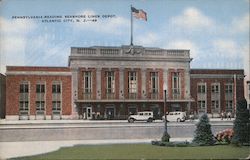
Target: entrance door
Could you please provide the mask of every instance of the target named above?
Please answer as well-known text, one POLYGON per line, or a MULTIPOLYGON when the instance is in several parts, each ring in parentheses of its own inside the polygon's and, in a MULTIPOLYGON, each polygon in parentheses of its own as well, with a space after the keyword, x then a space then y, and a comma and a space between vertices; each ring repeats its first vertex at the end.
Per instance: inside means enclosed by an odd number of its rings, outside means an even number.
POLYGON ((83 107, 82 113, 83 115, 83 119, 92 119, 92 107, 90 106, 86 106, 88 107, 83 107))
POLYGON ((112 106, 112 108, 106 108, 106 111, 107 119, 114 119, 115 115, 115 110, 112 106))
POLYGON ((86 118, 88 119, 92 119, 92 107, 87 107, 86 110, 86 118))

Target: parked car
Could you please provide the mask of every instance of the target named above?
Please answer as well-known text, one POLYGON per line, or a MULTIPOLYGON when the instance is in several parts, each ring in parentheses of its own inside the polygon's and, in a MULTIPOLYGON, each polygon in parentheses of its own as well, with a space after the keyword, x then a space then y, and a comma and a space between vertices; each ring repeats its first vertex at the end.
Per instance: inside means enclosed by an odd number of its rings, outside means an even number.
POLYGON ((151 111, 142 111, 144 112, 139 112, 135 115, 131 115, 128 117, 128 121, 129 123, 133 123, 135 121, 142 121, 153 122, 154 118, 153 117, 153 112, 151 111))
MULTIPOLYGON (((167 115, 167 121, 172 122, 184 122, 186 119, 186 113, 185 112, 181 112, 178 111, 174 112, 169 112, 167 115)), ((162 116, 162 120, 166 121, 165 120, 165 116, 162 116)))

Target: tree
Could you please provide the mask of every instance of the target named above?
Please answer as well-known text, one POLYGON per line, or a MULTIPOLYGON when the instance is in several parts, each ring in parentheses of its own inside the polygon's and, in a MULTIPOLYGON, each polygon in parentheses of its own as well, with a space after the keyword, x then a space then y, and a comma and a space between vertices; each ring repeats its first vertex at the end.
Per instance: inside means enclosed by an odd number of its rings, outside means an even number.
POLYGON ((209 122, 209 118, 208 118, 207 114, 203 114, 200 118, 198 123, 196 125, 197 127, 195 131, 195 136, 193 140, 193 142, 201 145, 210 145, 214 144, 214 140, 213 135, 211 130, 211 126, 209 122))
POLYGON ((233 126, 234 134, 234 135, 232 139, 232 144, 239 145, 241 145, 245 143, 250 143, 250 122, 249 118, 250 118, 249 114, 249 110, 247 108, 247 103, 245 99, 237 102, 236 114, 236 118, 234 122, 234 128, 233 126))

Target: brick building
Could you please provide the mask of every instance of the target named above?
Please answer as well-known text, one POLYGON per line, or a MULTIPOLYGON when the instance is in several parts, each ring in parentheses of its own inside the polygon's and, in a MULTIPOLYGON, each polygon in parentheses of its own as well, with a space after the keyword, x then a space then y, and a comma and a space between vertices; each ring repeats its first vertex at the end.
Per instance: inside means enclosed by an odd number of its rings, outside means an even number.
POLYGON ((241 100, 244 99, 244 70, 232 70, 210 69, 191 69, 191 96, 195 99, 195 103, 192 103, 192 112, 201 113, 206 113, 211 114, 212 117, 218 117, 221 112, 230 112, 234 114, 236 110, 236 106, 237 100, 241 100))
POLYGON ((5 96, 6 92, 6 76, 0 73, 0 117, 1 119, 5 118, 5 114, 6 100, 6 94, 5 96))
POLYGON ((23 67, 7 66, 6 75, 6 119, 51 119, 70 118, 72 111, 71 97, 72 93, 71 84, 71 73, 69 67, 23 67))
POLYGON ((6 78, 7 85, 6 90, 7 95, 6 106, 6 119, 55 119, 60 118, 64 119, 68 118, 75 119, 91 119, 95 118, 104 119, 126 119, 128 115, 141 111, 153 111, 155 118, 161 118, 164 112, 164 90, 166 90, 167 104, 167 111, 181 111, 201 113, 202 112, 210 113, 214 116, 222 111, 230 111, 235 112, 233 107, 237 99, 244 98, 244 91, 243 84, 244 74, 243 70, 212 70, 190 69, 190 64, 191 60, 189 50, 170 50, 137 46, 105 47, 95 46, 86 48, 72 47, 67 67, 7 67, 6 78), (235 87, 237 91, 235 96, 234 92, 235 87))

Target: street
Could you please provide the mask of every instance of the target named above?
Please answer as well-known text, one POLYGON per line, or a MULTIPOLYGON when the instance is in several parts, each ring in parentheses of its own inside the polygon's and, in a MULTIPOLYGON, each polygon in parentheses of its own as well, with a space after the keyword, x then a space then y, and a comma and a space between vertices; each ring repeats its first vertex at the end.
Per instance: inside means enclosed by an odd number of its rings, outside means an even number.
MULTIPOLYGON (((164 123, 161 121, 156 121, 152 123, 141 122, 129 123, 126 121, 91 121, 87 122, 79 121, 70 121, 60 122, 54 121, 54 123, 37 123, 22 123, 16 124, 0 123, 0 142, 30 141, 45 141, 68 140, 92 140, 115 139, 158 139, 162 136, 164 129, 164 123)), ((168 132, 172 138, 192 138, 195 130, 197 121, 187 121, 185 122, 168 122, 168 132)), ((215 121, 211 123, 212 127, 212 131, 214 134, 219 131, 229 128, 233 127, 232 121, 215 121)))

